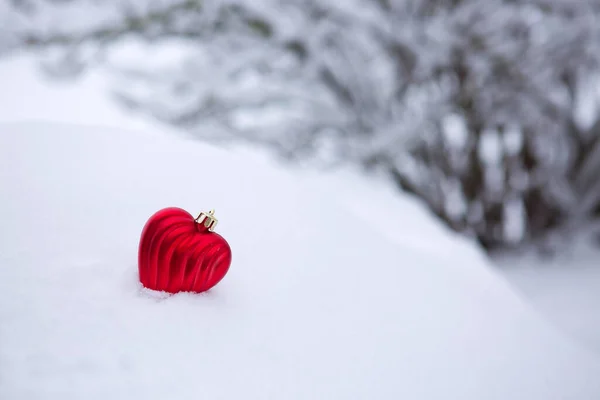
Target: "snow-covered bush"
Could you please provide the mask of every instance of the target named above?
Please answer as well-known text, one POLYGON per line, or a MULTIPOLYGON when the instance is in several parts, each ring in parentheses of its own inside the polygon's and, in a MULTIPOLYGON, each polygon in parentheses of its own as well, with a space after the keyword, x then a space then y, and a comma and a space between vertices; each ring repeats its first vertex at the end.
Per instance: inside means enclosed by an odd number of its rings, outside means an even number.
POLYGON ((546 240, 549 234, 569 232, 593 221, 600 201, 600 179, 595 172, 600 161, 599 126, 596 110, 598 62, 600 58, 600 1, 519 0, 230 0, 92 1, 12 0, 1 43, 6 51, 22 48, 43 50, 45 67, 56 75, 74 75, 91 65, 102 64, 123 79, 117 89, 119 99, 126 105, 183 128, 202 139, 217 141, 240 140, 265 146, 289 159, 331 163, 352 163, 385 171, 400 188, 420 196, 451 228, 475 236, 487 248, 546 240))

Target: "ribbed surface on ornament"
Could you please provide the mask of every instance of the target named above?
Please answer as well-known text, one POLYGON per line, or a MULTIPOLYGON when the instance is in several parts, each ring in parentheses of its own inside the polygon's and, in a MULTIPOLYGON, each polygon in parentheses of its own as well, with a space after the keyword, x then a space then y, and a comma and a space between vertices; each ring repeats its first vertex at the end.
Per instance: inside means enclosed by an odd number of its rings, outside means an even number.
POLYGON ((222 280, 229 268, 232 259, 230 247, 223 237, 207 228, 206 224, 197 222, 191 214, 181 208, 167 208, 157 212, 149 219, 144 228, 141 237, 138 256, 139 278, 144 287, 155 290, 173 293, 182 292, 203 292, 209 290, 222 280))

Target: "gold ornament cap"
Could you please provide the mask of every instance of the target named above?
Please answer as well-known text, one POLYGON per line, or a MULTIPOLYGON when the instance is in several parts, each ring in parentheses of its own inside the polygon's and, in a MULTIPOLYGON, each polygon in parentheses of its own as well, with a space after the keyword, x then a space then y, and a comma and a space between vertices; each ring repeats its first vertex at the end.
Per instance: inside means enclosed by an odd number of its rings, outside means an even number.
POLYGON ((197 223, 202 224, 211 232, 214 232, 214 230, 218 222, 217 218, 214 216, 215 210, 213 209, 206 213, 205 212, 201 212, 197 218, 195 220, 197 223))

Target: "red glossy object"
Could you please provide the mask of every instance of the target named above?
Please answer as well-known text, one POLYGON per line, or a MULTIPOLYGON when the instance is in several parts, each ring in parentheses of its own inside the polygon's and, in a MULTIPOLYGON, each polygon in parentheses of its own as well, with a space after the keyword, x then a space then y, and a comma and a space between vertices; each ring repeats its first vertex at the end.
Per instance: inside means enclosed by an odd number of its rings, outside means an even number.
POLYGON ((232 260, 231 250, 225 239, 217 233, 209 231, 205 224, 197 222, 187 211, 179 208, 165 208, 155 213, 147 222, 143 229, 140 242, 138 257, 139 279, 144 286, 150 289, 172 293, 183 292, 203 292, 209 290, 222 280, 228 271, 232 260))

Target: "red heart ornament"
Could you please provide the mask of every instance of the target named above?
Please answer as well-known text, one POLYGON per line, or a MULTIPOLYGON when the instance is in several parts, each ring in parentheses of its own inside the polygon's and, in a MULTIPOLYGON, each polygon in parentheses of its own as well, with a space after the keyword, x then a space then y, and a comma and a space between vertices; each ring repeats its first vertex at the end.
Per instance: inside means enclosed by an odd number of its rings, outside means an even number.
POLYGON ((213 215, 214 211, 203 213, 196 219, 186 211, 179 208, 172 207, 160 210, 150 217, 143 229, 140 241, 138 256, 139 279, 144 287, 154 290, 172 293, 183 292, 203 292, 209 290, 222 280, 228 271, 232 260, 231 250, 227 241, 213 230, 217 222, 213 215))

